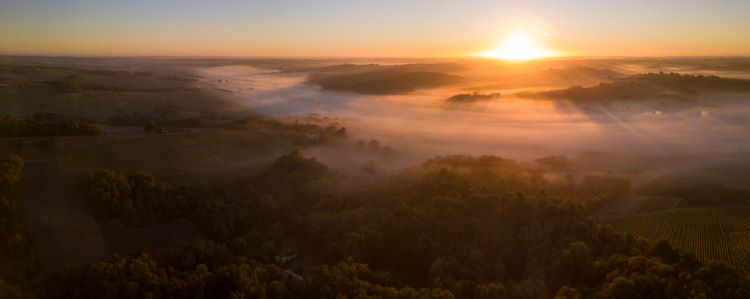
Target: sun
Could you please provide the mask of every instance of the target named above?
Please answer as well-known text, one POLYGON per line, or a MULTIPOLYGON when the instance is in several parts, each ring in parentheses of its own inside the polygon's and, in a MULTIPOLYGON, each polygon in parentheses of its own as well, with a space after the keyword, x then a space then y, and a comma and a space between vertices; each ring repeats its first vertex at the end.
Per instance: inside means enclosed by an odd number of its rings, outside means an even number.
POLYGON ((558 56, 558 52, 546 49, 532 38, 528 35, 521 32, 516 32, 507 36, 503 43, 497 47, 484 52, 477 53, 477 56, 488 58, 508 60, 509 61, 526 61, 558 56))

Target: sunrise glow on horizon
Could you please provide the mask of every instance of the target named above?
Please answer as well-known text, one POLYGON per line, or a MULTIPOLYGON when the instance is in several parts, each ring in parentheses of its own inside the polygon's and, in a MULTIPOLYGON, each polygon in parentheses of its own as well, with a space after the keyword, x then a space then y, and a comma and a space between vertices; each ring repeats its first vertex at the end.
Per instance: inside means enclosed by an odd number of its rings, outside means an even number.
MULTIPOLYGON (((562 53, 558 51, 547 49, 528 34, 521 32, 514 32, 507 36, 503 42, 503 43, 489 50, 477 53, 475 55, 480 57, 507 60, 508 61, 518 61, 516 62, 562 56, 562 53)), ((543 36, 548 36, 548 33, 543 33, 543 36)))
POLYGON ((750 2, 730 0, 694 3, 670 0, 656 3, 643 0, 618 3, 584 0, 561 4, 554 0, 524 2, 475 0, 438 2, 421 0, 407 2, 322 0, 313 2, 228 0, 219 4, 200 1, 155 1, 95 2, 86 0, 34 1, 8 0, 0 4, 0 54, 50 55, 223 56, 336 57, 463 57, 476 56, 514 61, 520 61, 561 56, 717 56, 750 54, 750 38, 740 38, 750 26, 750 19, 744 15, 750 8, 750 2), (520 23, 540 30, 536 33, 515 30, 520 23))

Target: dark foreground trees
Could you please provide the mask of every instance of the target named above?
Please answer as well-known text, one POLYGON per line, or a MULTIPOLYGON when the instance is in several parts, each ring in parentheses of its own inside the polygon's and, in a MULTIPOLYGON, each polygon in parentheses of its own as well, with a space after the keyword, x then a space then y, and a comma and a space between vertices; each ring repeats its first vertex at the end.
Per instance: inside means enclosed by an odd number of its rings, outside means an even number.
POLYGON ((171 184, 157 181, 152 175, 143 173, 135 173, 125 174, 109 170, 100 169, 92 172, 85 183, 87 200, 93 214, 100 223, 117 218, 127 225, 134 226, 146 226, 168 222, 184 216, 190 206, 188 200, 185 188, 171 184))
POLYGON ((561 181, 548 181, 549 173, 515 161, 493 157, 448 156, 432 159, 394 176, 383 178, 379 185, 358 184, 354 177, 336 172, 296 151, 280 158, 263 173, 237 182, 190 189, 158 181, 147 175, 124 174, 112 171, 96 171, 89 181, 89 202, 94 213, 105 219, 119 218, 134 225, 147 225, 184 216, 212 240, 196 241, 193 245, 139 253, 74 268, 39 282, 39 297, 89 298, 95 296, 130 298, 460 298, 745 298, 750 296, 749 281, 730 266, 713 262, 702 264, 689 253, 675 250, 666 241, 653 244, 617 233, 590 220, 587 215, 602 202, 616 198, 629 189, 626 181, 612 176, 584 176, 561 181), (279 262, 273 258, 293 249, 301 261, 279 262))
POLYGON ((21 183, 23 176, 24 161, 19 156, 12 156, 0 161, 0 298, 17 298, 23 293, 21 288, 29 286, 37 271, 37 266, 34 251, 24 225, 20 208, 21 192, 21 183))
POLYGON ((349 259, 330 266, 325 265, 313 268, 303 281, 299 276, 272 264, 265 264, 234 257, 223 261, 219 264, 191 264, 189 269, 179 271, 158 261, 150 254, 142 252, 128 258, 116 257, 107 262, 97 263, 52 277, 45 281, 45 288, 36 295, 45 298, 394 298, 424 298, 445 299, 454 298, 451 293, 445 290, 424 288, 418 289, 409 287, 399 288, 392 286, 388 273, 372 271, 366 264, 356 263, 349 259))

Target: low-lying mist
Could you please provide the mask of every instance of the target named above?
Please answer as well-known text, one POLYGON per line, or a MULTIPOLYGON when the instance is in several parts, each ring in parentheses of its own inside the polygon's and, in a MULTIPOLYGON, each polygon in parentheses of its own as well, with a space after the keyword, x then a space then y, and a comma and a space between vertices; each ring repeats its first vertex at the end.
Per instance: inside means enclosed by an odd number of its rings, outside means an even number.
MULTIPOLYGON (((524 98, 518 93, 558 89, 578 85, 588 86, 596 82, 608 82, 607 78, 631 75, 628 70, 636 69, 638 62, 613 64, 610 71, 601 60, 585 65, 575 61, 568 63, 553 60, 548 67, 538 62, 525 71, 522 66, 472 62, 469 67, 454 73, 468 79, 459 83, 405 93, 380 95, 330 91, 308 81, 313 71, 282 71, 256 68, 243 65, 199 68, 196 72, 204 85, 224 98, 241 105, 254 113, 282 117, 295 121, 309 121, 311 115, 325 116, 346 127, 352 141, 348 146, 330 146, 308 149, 307 153, 334 167, 345 168, 358 167, 372 160, 385 169, 398 169, 434 156, 452 154, 492 155, 521 160, 531 160, 546 156, 566 155, 579 171, 608 171, 627 176, 637 184, 660 176, 692 173, 717 177, 729 185, 750 186, 750 179, 745 171, 750 164, 747 135, 750 112, 749 94, 703 94, 699 98, 681 102, 659 97, 629 101, 589 102, 583 103, 568 99, 524 98), (360 139, 366 141, 375 140, 392 148, 396 154, 387 156, 357 154, 354 142, 360 139), (494 96, 481 100, 458 103, 447 100, 456 95, 478 90, 494 96), (516 76, 503 82, 503 74, 516 76)), ((642 65, 641 69, 653 69, 653 65, 642 65)), ((691 68, 698 74, 701 69, 691 68)))

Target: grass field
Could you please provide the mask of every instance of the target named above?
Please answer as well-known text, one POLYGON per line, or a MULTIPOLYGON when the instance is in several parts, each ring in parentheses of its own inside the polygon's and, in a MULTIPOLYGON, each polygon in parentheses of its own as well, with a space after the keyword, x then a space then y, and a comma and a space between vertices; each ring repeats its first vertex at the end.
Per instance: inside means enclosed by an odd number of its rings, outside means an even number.
POLYGON ((683 208, 660 212, 654 212, 600 219, 601 223, 610 224, 617 232, 631 233, 632 235, 655 241, 663 239, 669 241, 676 247, 693 251, 700 260, 720 260, 736 266, 743 274, 750 274, 750 208, 742 207, 734 208, 683 208))

